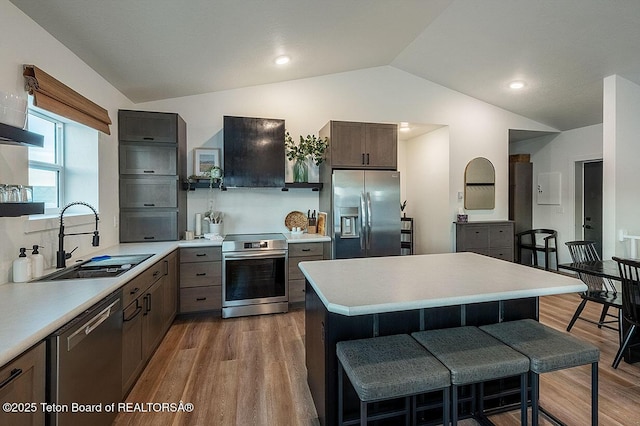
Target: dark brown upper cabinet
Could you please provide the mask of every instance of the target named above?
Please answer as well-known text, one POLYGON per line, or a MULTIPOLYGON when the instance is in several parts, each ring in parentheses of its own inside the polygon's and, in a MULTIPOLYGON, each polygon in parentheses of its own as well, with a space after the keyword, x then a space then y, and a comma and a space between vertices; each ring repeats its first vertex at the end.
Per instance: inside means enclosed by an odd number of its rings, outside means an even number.
POLYGON ((397 125, 393 124, 331 121, 320 130, 320 138, 329 137, 329 146, 327 154, 327 160, 331 168, 354 169, 372 169, 397 170, 397 125))

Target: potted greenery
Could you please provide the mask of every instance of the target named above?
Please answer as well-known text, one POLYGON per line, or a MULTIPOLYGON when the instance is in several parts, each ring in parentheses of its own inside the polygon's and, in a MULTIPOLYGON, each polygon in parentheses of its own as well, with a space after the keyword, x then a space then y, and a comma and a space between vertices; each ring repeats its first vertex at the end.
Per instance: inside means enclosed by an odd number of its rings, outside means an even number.
POLYGON ((285 142, 286 154, 289 161, 295 161, 293 168, 294 182, 308 182, 308 159, 312 160, 316 166, 320 165, 324 160, 324 154, 328 146, 328 138, 322 139, 313 135, 307 135, 305 139, 301 134, 298 145, 294 142, 288 131, 285 133, 285 142))

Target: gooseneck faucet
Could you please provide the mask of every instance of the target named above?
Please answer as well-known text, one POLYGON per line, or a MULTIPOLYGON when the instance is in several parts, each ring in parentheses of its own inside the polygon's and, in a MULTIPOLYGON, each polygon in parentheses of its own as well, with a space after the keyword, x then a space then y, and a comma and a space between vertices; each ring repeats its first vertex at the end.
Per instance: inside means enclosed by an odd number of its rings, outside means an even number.
POLYGON ((64 236, 78 235, 93 234, 92 246, 99 246, 99 242, 98 223, 99 219, 97 211, 88 203, 78 201, 67 204, 62 210, 60 214, 60 224, 58 238, 59 247, 56 256, 57 261, 56 268, 64 268, 66 265, 66 259, 69 259, 75 249, 69 253, 65 253, 64 246, 64 236), (64 232, 63 216, 68 208, 75 205, 82 205, 91 209, 95 216, 95 231, 91 232, 87 232, 66 234, 64 232))

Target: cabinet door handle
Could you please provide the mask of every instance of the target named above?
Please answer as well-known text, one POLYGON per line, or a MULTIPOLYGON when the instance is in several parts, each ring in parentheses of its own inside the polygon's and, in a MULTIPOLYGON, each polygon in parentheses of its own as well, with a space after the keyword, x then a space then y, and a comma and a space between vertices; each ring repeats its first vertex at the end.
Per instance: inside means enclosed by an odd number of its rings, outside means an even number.
POLYGON ((365 161, 365 153, 362 153, 362 163, 363 165, 366 164, 365 161))
POLYGON ((369 159, 370 156, 368 152, 366 155, 366 163, 368 166, 370 162, 369 159))
POLYGON ((145 307, 145 311, 143 315, 147 316, 146 315, 151 311, 151 293, 147 293, 144 297, 145 307))
POLYGON ((131 321, 140 314, 141 310, 142 312, 142 307, 137 304, 137 300, 136 302, 137 306, 134 312, 131 316, 127 318, 123 318, 123 322, 127 322, 131 321))
POLYGON ((8 385, 19 376, 22 374, 22 369, 17 368, 12 370, 8 378, 1 382, 0 385, 0 390, 7 386, 8 385))

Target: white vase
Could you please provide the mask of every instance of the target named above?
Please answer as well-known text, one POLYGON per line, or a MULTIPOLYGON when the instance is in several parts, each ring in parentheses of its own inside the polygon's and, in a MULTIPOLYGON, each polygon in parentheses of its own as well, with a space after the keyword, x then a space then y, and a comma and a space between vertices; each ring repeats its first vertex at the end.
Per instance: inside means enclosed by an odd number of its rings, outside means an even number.
POLYGON ((215 235, 219 235, 222 236, 223 234, 223 223, 210 223, 209 228, 209 232, 215 235))

